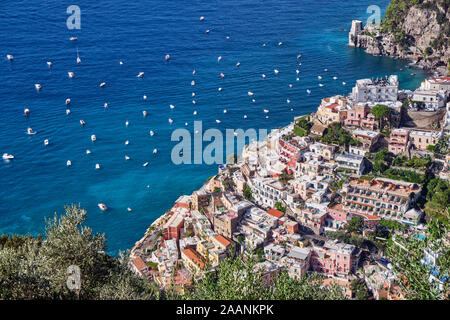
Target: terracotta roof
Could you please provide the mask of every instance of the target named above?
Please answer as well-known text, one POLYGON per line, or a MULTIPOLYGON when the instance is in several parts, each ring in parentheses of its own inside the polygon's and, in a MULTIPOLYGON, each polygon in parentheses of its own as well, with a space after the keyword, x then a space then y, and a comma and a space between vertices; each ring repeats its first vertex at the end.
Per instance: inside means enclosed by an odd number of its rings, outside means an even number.
POLYGON ((216 235, 215 238, 219 243, 226 247, 229 247, 227 246, 231 245, 231 243, 228 239, 221 235, 216 235))
POLYGON ((142 270, 147 268, 147 266, 140 256, 137 257, 132 260, 132 261, 135 267, 140 271, 142 271, 142 270))
POLYGON ((284 214, 283 212, 276 209, 271 209, 267 211, 268 214, 273 216, 277 218, 281 218, 284 214))
POLYGON ((201 256, 194 250, 190 248, 182 250, 182 253, 202 269, 205 267, 205 264, 201 256))
POLYGON ((324 133, 324 132, 327 128, 327 127, 316 123, 316 124, 313 125, 310 131, 313 132, 318 132, 322 134, 324 133))

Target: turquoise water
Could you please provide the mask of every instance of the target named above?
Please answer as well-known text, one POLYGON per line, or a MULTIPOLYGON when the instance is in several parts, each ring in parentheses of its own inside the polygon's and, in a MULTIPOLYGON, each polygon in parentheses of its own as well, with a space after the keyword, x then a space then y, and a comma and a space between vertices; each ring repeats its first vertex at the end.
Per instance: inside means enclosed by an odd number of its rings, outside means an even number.
MULTIPOLYGON (((314 111, 323 97, 338 94, 348 94, 357 78, 398 74, 403 88, 415 88, 425 76, 420 71, 412 78, 409 70, 404 69, 406 62, 366 55, 362 50, 347 47, 348 32, 353 18, 367 19, 366 9, 374 1, 293 1, 289 0, 245 1, 142 1, 135 3, 117 0, 92 2, 84 0, 76 2, 81 9, 81 30, 67 30, 66 25, 66 7, 73 3, 54 1, 7 1, 0 2, 0 153, 12 153, 16 158, 10 162, 0 161, 0 233, 42 233, 44 218, 63 212, 64 204, 77 203, 88 210, 88 225, 98 232, 106 233, 110 253, 116 254, 118 250, 132 247, 156 218, 170 208, 179 195, 191 193, 217 171, 216 165, 174 165, 170 159, 170 151, 176 143, 170 141, 171 132, 188 122, 190 131, 194 120, 202 120, 204 130, 208 128, 271 128, 288 124, 294 116, 314 111), (71 97, 71 115, 65 115, 65 99, 71 97), (106 203, 111 210, 102 213, 97 206, 99 202, 106 203), (33 136, 24 134, 29 126, 39 133, 33 136), (32 114, 27 118, 23 116, 23 108, 30 108, 32 114), (11 53, 15 58, 12 64, 3 57, 11 53), (252 103, 247 91, 254 91, 256 102, 252 103), (196 91, 196 106, 192 104, 191 91, 196 91), (319 87, 317 75, 322 75, 324 87, 319 87), (34 83, 42 83, 42 91, 36 92, 34 83), (93 133, 99 138, 94 144, 89 140, 93 133), (82 63, 76 63, 77 47, 82 63), (300 69, 300 81, 296 81, 296 69, 300 69), (264 109, 270 109, 269 119, 265 118, 264 109), (76 74, 72 80, 67 75, 68 70, 76 74), (46 61, 54 62, 51 70, 46 66, 46 61), (142 79, 135 77, 141 71, 146 73, 142 79), (43 140, 50 139, 50 146, 44 147, 43 140), (102 170, 94 170, 95 163, 100 163, 102 170), (172 55, 168 63, 163 59, 166 54, 172 55), (68 169, 65 162, 70 159, 73 165, 68 169), (79 41, 69 41, 70 36, 77 36, 79 41), (79 125, 80 118, 86 122, 85 128, 79 125), (302 56, 300 67, 297 58, 299 52, 302 56), (147 110, 149 114, 144 118, 141 110, 147 110), (148 134, 151 129, 157 133, 152 137, 148 134), (124 155, 130 155, 131 161, 125 161, 124 155), (276 77, 273 71, 276 67, 280 72, 276 77), (103 81, 108 84, 103 88, 98 85, 103 81), (147 161, 151 164, 145 168, 141 164, 147 161), (191 80, 197 81, 193 89, 190 84, 191 80), (311 95, 306 95, 306 89, 312 89, 311 95), (224 80, 218 76, 222 71, 225 75, 224 80), (168 121, 169 117, 175 120, 171 126, 168 121), (158 149, 158 155, 151 153, 154 148, 158 149)), ((389 1, 383 0, 376 3, 384 10, 389 1)))

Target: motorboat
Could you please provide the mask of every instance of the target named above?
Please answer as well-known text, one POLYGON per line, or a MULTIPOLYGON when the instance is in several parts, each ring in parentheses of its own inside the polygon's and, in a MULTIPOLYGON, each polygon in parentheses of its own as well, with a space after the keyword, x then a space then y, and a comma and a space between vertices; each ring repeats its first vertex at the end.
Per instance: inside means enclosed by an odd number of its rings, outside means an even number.
POLYGON ((68 39, 71 41, 76 41, 77 39, 78 38, 73 36, 68 39))
POLYGON ((145 111, 142 111, 144 117, 148 116, 147 115, 147 111, 143 110, 145 111))
POLYGON ((65 104, 68 105, 70 104, 71 100, 72 99, 68 98, 65 100, 65 104))
POLYGON ((68 74, 69 78, 73 78, 74 77, 74 73, 72 72, 68 72, 68 74))
POLYGON ((102 87, 103 87, 107 84, 105 82, 101 82, 99 86, 102 87))
POLYGON ((67 160, 66 165, 67 167, 68 165, 68 167, 72 165, 71 160, 67 160))
POLYGON ((165 55, 165 60, 168 61, 170 60, 170 55, 168 54, 165 55))
POLYGON ((24 109, 24 113, 27 117, 30 113, 30 110, 27 108, 24 109))
POLYGON ((4 153, 2 157, 4 160, 9 160, 14 159, 14 156, 12 154, 4 153))
POLYGON ((158 152, 156 148, 153 150, 153 154, 156 154, 158 152))
POLYGON ((100 169, 100 165, 98 163, 95 165, 95 169, 98 170, 100 169))
POLYGON ((7 54, 6 57, 9 61, 12 61, 14 59, 13 55, 7 54))
POLYGON ((96 137, 93 133, 93 135, 91 135, 91 141, 94 142, 98 139, 96 137))
POLYGON ((28 128, 27 131, 28 136, 29 135, 33 135, 37 133, 31 129, 33 128, 28 128))
POLYGON ((44 145, 47 146, 49 145, 49 140, 47 139, 44 140, 44 145))
POLYGON ((41 84, 37 83, 36 85, 35 83, 35 87, 38 92, 42 87, 41 84))
POLYGON ((147 167, 149 163, 150 162, 145 162, 143 165, 143 167, 147 167))
POLYGON ((138 72, 140 73, 136 76, 139 78, 142 78, 144 76, 144 72, 138 72))
POLYGON ((80 120, 80 123, 83 127, 85 125, 85 121, 84 120, 80 120))
POLYGON ((125 160, 130 160, 130 157, 126 155, 125 156, 125 160))
POLYGON ((102 211, 106 211, 108 208, 105 204, 101 203, 99 203, 98 206, 102 211))

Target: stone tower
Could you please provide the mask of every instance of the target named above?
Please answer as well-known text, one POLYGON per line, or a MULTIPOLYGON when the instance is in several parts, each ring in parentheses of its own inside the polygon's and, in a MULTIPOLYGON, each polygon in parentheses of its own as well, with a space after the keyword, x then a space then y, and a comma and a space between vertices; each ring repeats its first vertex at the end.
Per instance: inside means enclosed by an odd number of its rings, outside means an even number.
POLYGON ((357 46, 358 44, 358 37, 362 31, 363 30, 362 25, 362 21, 358 20, 352 20, 352 24, 351 29, 349 33, 349 46, 357 46))

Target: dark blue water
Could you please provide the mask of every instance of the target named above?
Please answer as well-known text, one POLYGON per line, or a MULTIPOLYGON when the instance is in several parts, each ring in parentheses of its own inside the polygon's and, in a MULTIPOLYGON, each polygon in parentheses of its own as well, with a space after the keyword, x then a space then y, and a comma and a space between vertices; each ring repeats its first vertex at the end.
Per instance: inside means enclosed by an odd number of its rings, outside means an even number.
MULTIPOLYGON (((96 232, 106 232, 110 253, 131 247, 143 234, 154 219, 169 209, 179 195, 191 193, 217 170, 215 165, 173 165, 170 159, 170 152, 175 143, 170 141, 171 132, 188 122, 190 131, 194 120, 203 120, 203 128, 272 128, 290 123, 293 117, 315 110, 323 97, 349 93, 356 79, 394 73, 399 75, 402 88, 415 88, 425 75, 409 76, 410 71, 399 72, 406 62, 366 55, 362 50, 347 47, 348 32, 353 18, 367 19, 366 9, 373 1, 278 0, 220 1, 76 1, 8 1, 0 1, 0 153, 9 152, 17 157, 9 163, 0 160, 0 233, 42 233, 44 218, 63 211, 64 204, 77 203, 88 210, 88 223, 96 232), (68 30, 66 26, 66 7, 76 3, 81 9, 81 30, 68 30), (71 98, 71 114, 66 116, 65 98, 71 98), (101 212, 97 206, 100 201, 111 207, 107 212, 101 212), (25 134, 29 126, 39 133, 31 137, 25 134), (192 104, 191 91, 196 91, 196 106, 192 104), (324 87, 319 87, 317 75, 322 75, 324 87), (247 91, 253 91, 256 102, 252 103, 247 91), (6 60, 6 53, 16 57, 12 63, 6 60), (27 119, 23 114, 24 107, 32 111, 27 119), (39 82, 43 87, 39 94, 34 87, 39 82), (90 139, 92 133, 99 139, 93 144, 90 139), (46 64, 46 60, 54 62, 51 71, 46 64), (82 63, 76 63, 77 47, 82 63), (146 73, 143 79, 135 77, 141 71, 146 73), (73 79, 68 78, 67 71, 76 73, 73 79), (50 139, 50 146, 44 147, 43 140, 50 139), (86 121, 86 127, 80 127, 79 119, 86 121), (297 57, 300 52, 303 56, 299 67, 297 57), (101 170, 94 170, 95 162, 102 166, 101 170), (269 120, 262 110, 270 109, 269 120), (65 162, 70 159, 73 165, 68 169, 65 162), (69 41, 70 36, 77 36, 79 41, 69 41), (141 167, 145 161, 151 162, 147 168, 141 167), (103 89, 98 86, 100 82, 108 83, 103 89), (190 81, 196 80, 196 86, 191 88, 190 81), (151 129, 157 133, 152 137, 148 134, 151 129), (141 110, 149 110, 145 119, 141 110), (124 159, 125 154, 131 156, 130 162, 124 159), (273 71, 276 67, 280 72, 276 77, 273 71), (216 62, 219 55, 223 57, 221 63, 216 62), (222 71, 225 75, 224 80, 218 76, 222 71), (171 126, 168 121, 169 117, 175 120, 171 126), (158 155, 151 153, 154 148, 158 149, 158 155), (170 62, 163 58, 170 53, 170 62), (297 82, 296 69, 301 71, 297 82), (313 91, 307 96, 306 89, 313 91)), ((389 1, 383 0, 376 3, 384 10, 389 1)))

